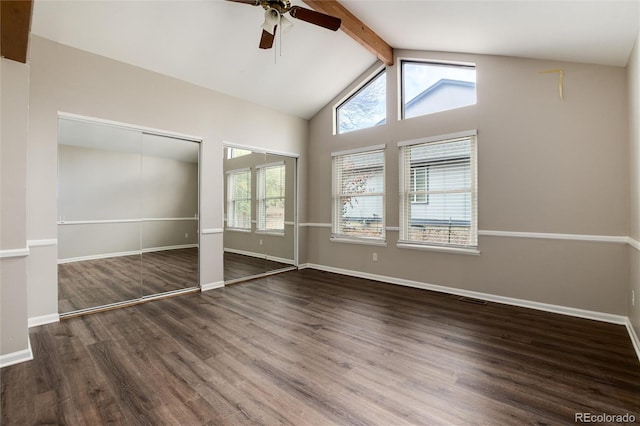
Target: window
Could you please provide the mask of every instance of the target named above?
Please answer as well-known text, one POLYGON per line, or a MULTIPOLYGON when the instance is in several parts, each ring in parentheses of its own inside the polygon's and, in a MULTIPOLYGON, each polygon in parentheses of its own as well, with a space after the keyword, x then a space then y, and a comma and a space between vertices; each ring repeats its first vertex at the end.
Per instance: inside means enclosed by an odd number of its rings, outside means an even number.
POLYGON ((236 229, 251 230, 251 170, 249 169, 231 171, 227 175, 227 227, 236 229))
POLYGON ((386 73, 384 70, 376 75, 361 88, 336 108, 336 129, 339 134, 383 124, 386 122, 386 73))
POLYGON ((258 184, 258 220, 257 229, 261 231, 284 233, 285 209, 285 163, 278 164, 266 165, 258 168, 257 180, 258 184))
POLYGON ((333 211, 332 238, 369 239, 385 240, 384 198, 385 194, 384 161, 384 145, 376 147, 369 148, 365 151, 337 153, 333 153, 333 192, 332 197, 333 211))
POLYGON ((401 186, 400 201, 400 243, 471 248, 477 247, 477 210, 476 133, 472 131, 451 135, 442 136, 419 142, 415 141, 400 143, 400 182, 401 186))
POLYGON ((407 61, 401 61, 402 109, 402 118, 405 119, 476 104, 476 71, 474 65, 460 65, 407 61))
POLYGON ((227 159, 230 159, 240 157, 246 155, 248 155, 252 153, 252 151, 245 149, 240 148, 228 147, 227 150, 227 159))

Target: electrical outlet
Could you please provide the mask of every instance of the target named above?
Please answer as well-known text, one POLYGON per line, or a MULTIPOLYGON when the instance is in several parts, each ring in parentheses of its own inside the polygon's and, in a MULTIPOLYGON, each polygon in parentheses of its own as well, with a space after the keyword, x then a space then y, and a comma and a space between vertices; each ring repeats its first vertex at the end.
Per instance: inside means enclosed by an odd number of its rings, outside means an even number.
POLYGON ((378 261, 378 257, 377 253, 373 253, 372 259, 375 263, 376 262, 378 261))
POLYGON ((188 238, 189 236, 189 234, 187 233, 185 233, 185 238, 188 238))
POLYGON ((259 241, 259 245, 263 245, 263 241, 261 238, 259 241))

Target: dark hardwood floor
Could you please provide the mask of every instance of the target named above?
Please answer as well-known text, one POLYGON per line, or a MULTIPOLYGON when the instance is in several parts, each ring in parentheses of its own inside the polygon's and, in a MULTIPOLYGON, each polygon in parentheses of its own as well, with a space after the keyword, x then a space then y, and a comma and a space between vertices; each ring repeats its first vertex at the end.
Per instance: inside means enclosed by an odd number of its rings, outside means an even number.
POLYGON ((224 252, 224 280, 227 281, 240 279, 284 268, 291 267, 291 265, 270 260, 257 258, 252 256, 248 256, 229 252, 224 252))
POLYGON ((58 277, 59 311, 63 313, 136 299, 145 296, 172 291, 199 285, 198 274, 198 248, 190 248, 146 253, 140 255, 115 257, 62 264, 58 265, 58 277))
POLYGON ((459 301, 457 297, 306 269, 277 275, 203 293, 192 294, 66 320, 29 330, 35 360, 1 369, 1 425, 65 424, 70 425, 128 424, 233 425, 251 424, 326 425, 469 425, 574 424, 574 413, 622 415, 628 413, 640 420, 640 367, 625 327, 493 303, 478 305, 459 301))

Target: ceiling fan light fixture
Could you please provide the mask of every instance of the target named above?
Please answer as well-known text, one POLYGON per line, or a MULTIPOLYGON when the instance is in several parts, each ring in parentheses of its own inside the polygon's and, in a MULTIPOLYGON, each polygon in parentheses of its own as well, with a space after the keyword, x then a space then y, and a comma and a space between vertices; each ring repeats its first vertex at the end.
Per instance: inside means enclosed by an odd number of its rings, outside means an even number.
POLYGON ((278 26, 281 26, 280 35, 293 27, 293 23, 283 16, 288 13, 292 17, 334 31, 341 27, 341 19, 309 9, 298 6, 291 6, 291 0, 226 0, 233 2, 246 4, 254 6, 260 6, 265 9, 265 20, 261 27, 262 31, 259 47, 262 49, 270 49, 273 45, 278 26))
POLYGON ((281 18, 280 12, 274 8, 270 8, 265 11, 265 20, 262 26, 264 30, 273 35, 275 35, 275 29, 277 25, 279 25, 281 18))

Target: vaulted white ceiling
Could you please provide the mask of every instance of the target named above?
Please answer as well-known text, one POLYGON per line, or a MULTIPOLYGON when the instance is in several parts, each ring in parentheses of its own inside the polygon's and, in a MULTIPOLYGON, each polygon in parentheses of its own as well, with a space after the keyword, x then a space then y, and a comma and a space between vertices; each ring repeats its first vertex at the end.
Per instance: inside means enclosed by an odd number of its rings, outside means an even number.
MULTIPOLYGON (((257 48, 264 16, 262 8, 219 0, 184 1, 63 1, 35 0, 31 33, 71 46, 167 75, 304 118, 310 118, 359 75, 376 61, 375 56, 340 31, 332 32, 292 18, 293 28, 278 38, 272 50, 261 50, 257 48)), ((341 0, 342 4, 369 26, 394 48, 488 54, 625 66, 638 34, 639 1, 582 1, 578 0, 550 1, 513 0, 508 1, 355 0, 341 0)), ((293 4, 308 7, 297 0, 293 4)))

